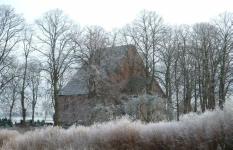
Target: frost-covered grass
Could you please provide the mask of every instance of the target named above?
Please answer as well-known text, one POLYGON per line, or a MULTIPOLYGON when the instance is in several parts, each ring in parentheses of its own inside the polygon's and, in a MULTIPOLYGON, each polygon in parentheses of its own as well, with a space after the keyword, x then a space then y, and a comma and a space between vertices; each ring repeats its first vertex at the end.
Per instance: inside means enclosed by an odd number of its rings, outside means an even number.
POLYGON ((170 122, 164 122, 143 124, 139 121, 133 122, 126 118, 121 119, 100 124, 96 124, 89 127, 80 126, 67 129, 63 129, 58 127, 50 127, 43 129, 38 129, 34 131, 29 131, 23 134, 12 131, 8 131, 4 130, 0 131, 0 138, 2 145, 2 149, 7 150, 57 150, 61 149, 70 150, 94 150, 92 149, 101 150, 111 150, 138 149, 149 150, 178 149, 176 150, 207 149, 211 150, 218 149, 233 149, 233 104, 227 103, 223 111, 219 110, 205 112, 204 114, 198 115, 193 113, 183 116, 179 122, 174 121, 170 122))
POLYGON ((0 147, 1 147, 11 140, 16 138, 16 137, 20 135, 17 131, 8 130, 4 129, 3 129, 1 130, 0 131, 0 147))

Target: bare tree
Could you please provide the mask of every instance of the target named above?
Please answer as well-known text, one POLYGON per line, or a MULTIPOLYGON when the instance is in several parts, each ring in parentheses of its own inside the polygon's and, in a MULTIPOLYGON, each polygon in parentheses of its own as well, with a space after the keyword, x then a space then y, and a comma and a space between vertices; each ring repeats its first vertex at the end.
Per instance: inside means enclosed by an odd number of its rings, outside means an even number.
POLYGON ((23 30, 24 26, 24 20, 20 15, 16 14, 15 10, 9 6, 3 5, 1 5, 0 8, 0 81, 1 79, 0 86, 0 90, 2 90, 6 84, 10 82, 13 78, 9 76, 5 75, 7 74, 7 69, 10 64, 9 58, 12 53, 15 49, 20 40, 21 31, 23 30))
POLYGON ((163 72, 165 83, 165 92, 167 99, 167 107, 168 119, 171 120, 173 119, 173 115, 172 96, 172 88, 173 83, 172 76, 172 67, 174 63, 175 59, 174 54, 175 56, 176 50, 176 41, 174 37, 174 33, 172 29, 171 28, 167 28, 167 30, 163 35, 163 39, 160 45, 160 49, 158 50, 159 54, 160 61, 164 66, 165 70, 163 71, 161 70, 162 74, 163 72))
POLYGON ((225 98, 230 86, 232 85, 233 81, 233 77, 232 66, 233 60, 232 56, 233 50, 233 14, 231 13, 227 13, 222 14, 215 20, 215 24, 218 29, 219 46, 220 48, 219 57, 220 55, 219 62, 219 71, 220 69, 219 76, 219 106, 222 110, 223 109, 223 105, 225 101, 225 98))
POLYGON ((28 84, 27 82, 28 72, 28 66, 29 56, 32 52, 33 51, 32 44, 33 33, 32 33, 31 29, 27 28, 26 28, 23 33, 23 37, 22 41, 23 51, 24 61, 25 61, 23 65, 22 81, 21 94, 21 105, 23 122, 21 123, 25 124, 26 115, 25 100, 25 90, 28 84))
POLYGON ((8 76, 10 76, 12 79, 5 87, 1 95, 2 99, 1 102, 9 111, 9 117, 10 121, 12 118, 12 114, 15 107, 16 102, 20 95, 20 80, 19 67, 16 61, 12 60, 12 62, 9 69, 10 69, 8 76))
POLYGON ((65 73, 70 66, 73 62, 73 58, 74 48, 73 41, 71 40, 72 23, 68 18, 69 17, 65 16, 61 10, 56 9, 45 13, 43 17, 36 21, 36 24, 39 30, 38 39, 41 43, 41 47, 36 50, 42 53, 46 60, 46 64, 44 70, 48 72, 49 76, 50 85, 51 85, 52 96, 54 103, 55 114, 54 115, 54 121, 55 125, 59 125, 59 115, 58 113, 59 109, 58 96, 60 89, 60 84, 59 84, 64 76, 65 73))
POLYGON ((76 54, 76 59, 83 65, 99 64, 100 60, 102 56, 102 50, 111 44, 109 44, 109 39, 108 34, 102 27, 96 26, 91 26, 85 28, 82 33, 82 36, 75 34, 78 36, 73 36, 73 40, 76 44, 77 45, 76 54))
POLYGON ((42 79, 41 76, 42 66, 39 60, 35 60, 35 59, 30 62, 29 62, 28 66, 29 86, 31 93, 32 97, 31 99, 32 115, 32 123, 34 122, 35 110, 37 104, 38 98, 40 95, 40 91, 39 87, 41 83, 42 79))
POLYGON ((183 95, 183 112, 186 113, 190 112, 192 109, 191 103, 193 88, 193 60, 191 54, 190 56, 191 47, 191 43, 190 36, 191 34, 189 26, 182 26, 178 34, 179 38, 180 58, 180 64, 182 77, 183 95))
POLYGON ((216 95, 215 93, 216 85, 217 69, 219 62, 219 49, 217 43, 219 43, 219 41, 217 37, 217 31, 216 27, 210 24, 206 23, 202 23, 200 24, 196 24, 193 28, 193 40, 195 41, 193 45, 194 51, 192 55, 195 60, 196 67, 199 77, 198 76, 199 92, 200 102, 202 111, 205 111, 205 109, 214 109, 215 107, 215 99, 216 95))
POLYGON ((155 71, 155 64, 157 61, 156 56, 156 52, 158 49, 159 42, 161 41, 161 37, 163 30, 164 27, 162 18, 154 12, 147 11, 143 11, 138 18, 134 20, 134 22, 130 25, 126 26, 126 27, 123 32, 123 36, 127 44, 133 44, 136 46, 140 53, 144 61, 145 67, 145 76, 147 80, 148 84, 147 85, 146 91, 148 91, 150 87, 150 85, 152 85, 154 81, 155 71))
POLYGON ((179 99, 180 87, 180 81, 181 79, 179 63, 180 55, 179 47, 179 43, 177 43, 177 49, 174 55, 175 59, 174 60, 174 66, 173 64, 174 70, 174 79, 175 93, 176 101, 175 99, 176 103, 176 114, 177 112, 176 116, 178 121, 179 121, 180 111, 180 99, 179 101, 180 97, 179 99))

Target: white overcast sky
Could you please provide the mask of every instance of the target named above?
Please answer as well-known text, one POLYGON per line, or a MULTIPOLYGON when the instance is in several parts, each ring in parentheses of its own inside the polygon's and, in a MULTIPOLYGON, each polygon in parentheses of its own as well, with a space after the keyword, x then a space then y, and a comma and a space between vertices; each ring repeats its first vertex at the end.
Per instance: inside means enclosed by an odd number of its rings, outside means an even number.
POLYGON ((218 14, 226 11, 233 12, 233 0, 0 0, 0 4, 7 4, 11 5, 15 8, 17 12, 23 14, 27 21, 31 23, 45 12, 51 9, 58 8, 62 9, 68 15, 76 22, 83 26, 86 25, 99 25, 103 27, 109 31, 115 28, 119 28, 126 24, 131 22, 138 14, 143 9, 155 11, 164 18, 164 21, 170 24, 192 24, 197 22, 208 21, 213 17, 217 16, 218 14))

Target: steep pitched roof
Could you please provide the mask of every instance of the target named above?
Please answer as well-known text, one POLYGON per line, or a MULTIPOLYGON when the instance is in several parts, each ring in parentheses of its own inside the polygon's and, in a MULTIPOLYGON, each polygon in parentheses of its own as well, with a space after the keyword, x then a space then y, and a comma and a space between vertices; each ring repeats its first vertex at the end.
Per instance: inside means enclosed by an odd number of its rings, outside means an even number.
MULTIPOLYGON (((124 46, 109 47, 103 50, 102 49, 103 53, 100 62, 100 68, 101 74, 103 77, 106 76, 106 71, 110 71, 115 69, 117 66, 117 64, 121 63, 121 59, 125 57, 126 57, 128 50, 131 47, 135 47, 132 45, 122 45, 124 46)), ((76 73, 66 85, 66 86, 62 88, 59 94, 60 95, 85 95, 89 93, 88 87, 89 71, 87 70, 88 69, 84 67, 79 69, 78 69, 76 73)))
POLYGON ((89 93, 87 84, 88 76, 89 76, 86 70, 82 68, 80 69, 79 69, 71 79, 66 85, 66 86, 62 88, 59 94, 60 95, 85 95, 89 93))
MULTIPOLYGON (((117 67, 121 66, 121 64, 123 60, 127 60, 129 49, 132 49, 136 51, 136 49, 134 45, 122 45, 124 46, 109 47, 102 50, 101 51, 101 56, 100 61, 98 65, 92 65, 89 67, 83 66, 82 68, 78 69, 76 73, 66 85, 66 86, 62 88, 59 94, 59 95, 70 96, 83 95, 87 95, 89 94, 89 90, 88 85, 92 70, 93 69, 100 75, 102 80, 108 80, 109 78, 109 73, 113 73, 117 67)), ((156 92, 163 97, 165 95, 158 82, 156 80, 155 85, 157 88, 156 92)))

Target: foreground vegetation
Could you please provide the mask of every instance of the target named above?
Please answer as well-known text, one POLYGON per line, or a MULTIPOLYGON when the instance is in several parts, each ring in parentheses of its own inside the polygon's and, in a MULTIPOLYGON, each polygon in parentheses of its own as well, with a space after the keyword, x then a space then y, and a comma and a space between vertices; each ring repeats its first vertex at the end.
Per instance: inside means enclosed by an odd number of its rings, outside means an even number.
POLYGON ((118 150, 127 149, 155 149, 177 149, 181 150, 192 149, 209 149, 213 150, 218 149, 233 149, 233 105, 228 102, 223 110, 207 111, 200 115, 192 113, 183 116, 179 122, 176 121, 168 122, 151 123, 145 124, 139 121, 133 122, 126 118, 121 119, 100 124, 96 124, 89 127, 79 126, 74 126, 68 129, 63 129, 60 127, 48 127, 44 129, 39 129, 21 134, 16 131, 4 130, 0 131, 0 144, 2 150, 37 150, 46 149, 53 150, 64 149, 69 150, 74 149, 78 150, 89 149, 114 149, 118 150))

